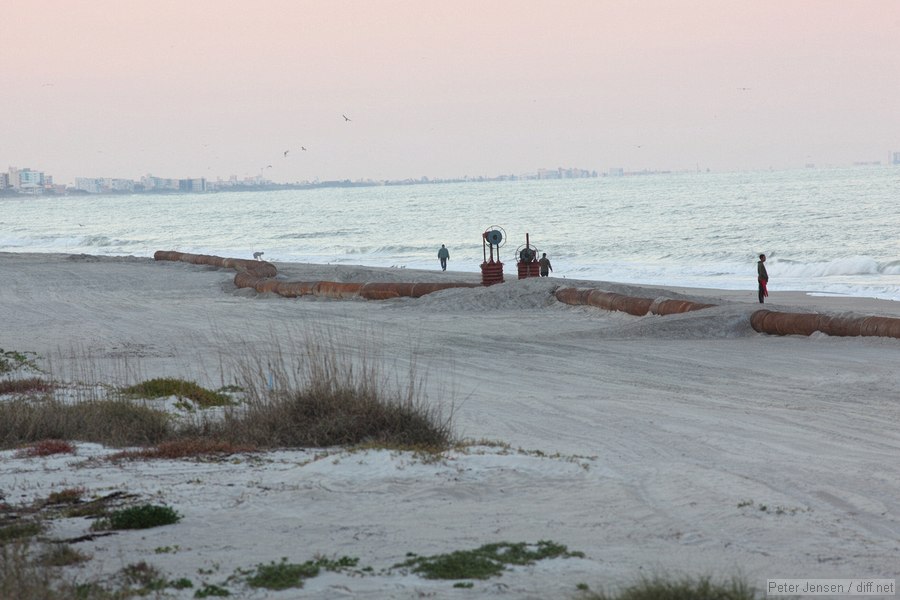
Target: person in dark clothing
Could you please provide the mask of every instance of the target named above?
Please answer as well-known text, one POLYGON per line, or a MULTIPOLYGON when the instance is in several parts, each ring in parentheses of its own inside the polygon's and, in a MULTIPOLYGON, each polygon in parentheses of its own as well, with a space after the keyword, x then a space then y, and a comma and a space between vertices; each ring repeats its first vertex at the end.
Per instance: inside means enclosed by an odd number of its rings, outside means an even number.
POLYGON ((449 259, 449 252, 443 243, 440 249, 439 248, 438 256, 443 271, 446 271, 447 263, 449 259))
POLYGON ((767 288, 768 276, 765 264, 766 258, 765 254, 760 254, 758 264, 757 262, 758 274, 758 297, 759 303, 764 303, 764 298, 768 296, 767 288))
POLYGON ((553 271, 550 260, 547 258, 547 254, 543 252, 542 257, 539 261, 540 267, 540 276, 545 277, 549 276, 549 272, 553 271))

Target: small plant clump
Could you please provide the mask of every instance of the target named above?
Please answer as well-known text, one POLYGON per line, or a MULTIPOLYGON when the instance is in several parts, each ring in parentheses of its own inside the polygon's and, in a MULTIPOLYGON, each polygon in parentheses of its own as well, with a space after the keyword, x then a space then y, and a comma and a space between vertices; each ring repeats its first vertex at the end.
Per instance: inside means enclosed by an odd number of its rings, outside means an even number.
POLYGON ((90 559, 90 556, 83 553, 67 544, 58 544, 52 546, 43 553, 39 559, 40 564, 51 567, 58 567, 69 566, 85 562, 90 559))
POLYGON ((176 589, 187 589, 193 587, 193 582, 189 579, 183 577, 169 582, 169 587, 176 589))
POLYGON ((201 407, 206 408, 217 406, 225 406, 235 404, 230 397, 222 393, 209 390, 198 385, 197 383, 175 378, 156 378, 124 388, 122 392, 130 397, 157 398, 174 396, 191 400, 201 407))
POLYGON ((56 454, 75 454, 76 448, 72 443, 65 440, 53 439, 45 439, 34 443, 16 453, 16 458, 23 458, 44 457, 56 454))
POLYGON ((22 369, 31 369, 39 372, 39 370, 35 363, 37 357, 36 353, 27 351, 23 352, 15 351, 8 351, 0 348, 0 373, 7 373, 16 371, 22 369))
POLYGON ((197 598, 225 597, 229 597, 231 594, 227 589, 213 584, 206 584, 195 592, 194 597, 197 598))
POLYGON ((112 530, 144 529, 173 524, 181 520, 181 516, 172 507, 146 504, 117 510, 113 512, 106 517, 95 522, 92 528, 103 530, 107 529, 112 530))
POLYGON ((192 437, 164 442, 153 447, 135 450, 128 450, 111 455, 110 460, 131 459, 177 459, 210 456, 226 456, 234 454, 255 452, 259 450, 255 445, 247 444, 238 444, 224 440, 192 437))
POLYGON ((508 565, 527 565, 543 559, 556 558, 584 557, 582 552, 570 552, 565 546, 549 541, 540 541, 536 544, 500 542, 485 545, 473 550, 459 551, 428 557, 413 557, 396 567, 410 567, 412 571, 428 579, 487 579, 501 574, 508 565))
POLYGON ((345 556, 337 559, 330 559, 322 557, 299 564, 295 563, 288 563, 285 557, 279 563, 272 562, 268 565, 258 564, 254 572, 245 580, 252 587, 273 590, 280 590, 303 587, 305 579, 316 577, 322 569, 329 571, 339 571, 356 567, 359 559, 345 556))
POLYGON ((76 487, 74 488, 66 488, 62 490, 50 493, 44 503, 44 505, 57 505, 76 504, 81 502, 87 490, 83 487, 76 487))
POLYGON ((318 575, 320 569, 311 560, 301 564, 289 563, 283 557, 280 563, 273 562, 267 565, 261 564, 257 565, 255 573, 247 578, 247 584, 253 587, 274 590, 282 590, 290 588, 298 588, 303 586, 304 579, 312 578, 318 575))
POLYGON ((159 569, 143 561, 128 565, 122 569, 122 575, 129 586, 136 586, 138 594, 145 595, 150 592, 157 591, 164 589, 168 586, 168 583, 161 573, 159 569))
POLYGON ((20 540, 32 538, 43 532, 44 528, 43 524, 39 521, 33 520, 21 520, 0 526, 0 545, 15 540, 20 540))
POLYGON ((40 378, 26 378, 24 379, 13 379, 0 381, 0 395, 15 394, 20 394, 43 393, 48 392, 54 389, 54 385, 40 378))

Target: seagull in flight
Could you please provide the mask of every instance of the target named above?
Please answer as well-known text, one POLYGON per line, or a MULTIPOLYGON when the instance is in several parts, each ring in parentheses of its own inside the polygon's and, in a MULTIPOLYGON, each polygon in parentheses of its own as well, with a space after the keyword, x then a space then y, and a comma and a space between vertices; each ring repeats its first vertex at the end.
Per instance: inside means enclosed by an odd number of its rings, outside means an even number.
POLYGON ((346 122, 350 122, 351 120, 350 118, 345 115, 342 114, 342 115, 346 122))
POLYGON ((283 156, 286 157, 290 151, 291 150, 286 150, 283 152, 283 156))
POLYGON ((307 149, 303 146, 301 146, 301 150, 303 151, 307 151, 307 149))

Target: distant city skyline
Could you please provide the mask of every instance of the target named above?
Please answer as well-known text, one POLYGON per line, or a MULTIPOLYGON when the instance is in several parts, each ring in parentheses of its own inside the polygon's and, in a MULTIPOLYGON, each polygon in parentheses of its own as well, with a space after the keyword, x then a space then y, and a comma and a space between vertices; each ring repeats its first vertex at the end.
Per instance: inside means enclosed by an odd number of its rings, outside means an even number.
POLYGON ((528 173, 550 165, 577 165, 591 169, 728 171, 797 168, 881 161, 900 148, 900 78, 900 3, 895 0, 679 0, 633 0, 461 0, 451 3, 412 0, 267 0, 263 3, 159 0, 60 2, 56 0, 12 0, 2 11, 9 24, 0 37, 0 54, 4 59, 4 93, 0 95, 0 163, 44 170, 61 182, 92 176, 135 179, 152 172, 176 178, 267 177, 274 181, 442 179, 528 173))
MULTIPOLYGON (((637 175, 666 174, 677 172, 703 171, 698 167, 694 169, 675 170, 667 169, 649 169, 633 170, 622 167, 615 167, 603 170, 574 167, 541 168, 530 172, 470 175, 456 178, 444 178, 424 176, 393 179, 345 178, 283 182, 266 178, 264 169, 256 176, 239 177, 233 174, 225 178, 220 176, 215 178, 195 177, 179 178, 159 177, 149 173, 136 179, 113 177, 76 177, 73 182, 60 182, 50 173, 28 167, 20 168, 11 165, 6 171, 0 171, 0 191, 9 190, 23 193, 44 191, 58 193, 73 191, 100 193, 163 191, 201 192, 263 186, 312 187, 322 185, 348 183, 361 184, 439 183, 444 182, 561 179, 611 177, 637 175)), ((888 152, 887 160, 857 161, 847 165, 818 165, 808 162, 803 168, 822 168, 860 166, 900 166, 900 151, 888 152)))
POLYGON ((421 177, 390 180, 356 179, 321 180, 294 182, 278 182, 265 178, 263 171, 258 176, 241 178, 233 174, 227 178, 206 179, 202 177, 194 178, 168 178, 147 174, 138 179, 103 177, 76 177, 74 182, 62 183, 56 180, 53 174, 29 167, 21 168, 12 165, 5 171, 0 171, 0 193, 9 192, 29 194, 80 192, 91 193, 176 192, 204 192, 243 188, 276 187, 316 187, 334 184, 360 184, 364 185, 430 183, 469 181, 499 181, 504 180, 594 178, 607 175, 628 175, 623 169, 613 169, 608 173, 572 167, 567 168, 539 169, 533 173, 485 175, 453 179, 421 177))

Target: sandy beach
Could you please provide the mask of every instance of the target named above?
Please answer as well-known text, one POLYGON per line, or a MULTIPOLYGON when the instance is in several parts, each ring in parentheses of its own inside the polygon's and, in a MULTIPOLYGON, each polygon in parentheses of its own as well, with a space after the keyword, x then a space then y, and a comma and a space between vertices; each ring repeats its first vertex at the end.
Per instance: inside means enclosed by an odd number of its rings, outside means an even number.
MULTIPOLYGON (((174 507, 184 516, 179 524, 138 532, 124 532, 77 544, 95 558, 80 569, 81 578, 145 559, 173 577, 220 583, 236 570, 286 558, 300 563, 317 555, 358 557, 374 574, 327 573, 308 581, 301 593, 232 589, 237 598, 575 598, 579 582, 595 590, 627 585, 646 575, 740 577, 762 590, 768 578, 896 578, 900 560, 900 340, 874 337, 770 336, 753 331, 748 316, 759 307, 755 292, 646 287, 554 277, 519 281, 508 264, 505 283, 381 301, 287 298, 234 287, 234 271, 149 258, 0 253, 0 349, 35 352, 55 378, 66 381, 102 380, 116 386, 154 377, 181 377, 214 388, 231 383, 231 359, 298 347, 305 336, 318 336, 351 355, 365 353, 402 381, 413 370, 429 400, 452 410, 455 436, 509 445, 473 445, 432 463, 398 452, 330 450, 324 460, 313 450, 286 450, 224 462, 154 461, 111 464, 86 459, 118 450, 80 443, 77 455, 18 459, 15 450, 0 451, 0 491, 8 504, 24 503, 58 489, 82 486, 99 495, 122 489, 174 507), (490 542, 534 542, 550 539, 585 557, 550 560, 515 568, 466 590, 391 569, 409 554, 428 555, 471 549, 490 542), (682 298, 716 304, 713 308, 677 315, 639 317, 557 302, 552 292, 560 286, 590 287, 637 296, 682 298)), ((478 274, 275 262, 279 278, 294 281, 481 281, 478 274)), ((766 309, 900 316, 900 303, 781 290, 773 279, 766 309)), ((72 539, 88 530, 84 518, 55 521, 52 535, 72 539)))

